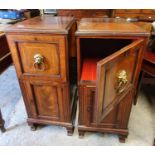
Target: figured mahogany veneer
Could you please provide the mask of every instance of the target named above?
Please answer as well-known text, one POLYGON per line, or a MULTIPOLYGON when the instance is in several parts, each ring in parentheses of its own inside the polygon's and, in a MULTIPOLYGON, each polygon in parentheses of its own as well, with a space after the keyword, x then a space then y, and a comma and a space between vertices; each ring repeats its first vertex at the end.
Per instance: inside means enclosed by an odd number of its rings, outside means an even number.
POLYGON ((119 140, 124 143, 126 138, 128 134, 128 124, 134 93, 137 83, 141 67, 142 60, 143 56, 143 51, 146 45, 147 40, 149 35, 146 31, 134 24, 124 21, 126 20, 118 19, 89 18, 84 18, 79 22, 77 31, 76 32, 77 50, 78 66, 77 64, 78 74, 79 104, 79 122, 78 129, 80 138, 83 136, 85 131, 95 131, 100 132, 115 133, 119 135, 119 140))
POLYGON ((11 51, 16 70, 19 80, 28 116, 28 124, 31 125, 33 130, 35 129, 35 125, 40 124, 50 124, 61 125, 66 127, 69 135, 73 135, 74 123, 74 119, 76 107, 75 100, 74 98, 76 94, 76 88, 70 85, 74 85, 69 77, 71 70, 69 70, 70 66, 70 56, 71 48, 69 44, 68 40, 72 41, 71 33, 75 28, 75 21, 73 17, 55 17, 48 15, 44 16, 39 16, 16 24, 6 29, 6 33, 8 41, 11 51))

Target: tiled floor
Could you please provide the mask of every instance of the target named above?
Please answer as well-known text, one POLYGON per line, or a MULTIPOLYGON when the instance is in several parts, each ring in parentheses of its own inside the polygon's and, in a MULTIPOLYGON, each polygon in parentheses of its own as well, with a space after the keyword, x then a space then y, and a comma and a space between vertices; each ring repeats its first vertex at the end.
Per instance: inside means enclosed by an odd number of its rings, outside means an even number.
MULTIPOLYGON (((119 143, 117 135, 110 134, 94 133, 86 133, 83 139, 78 138, 77 126, 73 136, 67 136, 65 128, 57 126, 51 126, 53 125, 41 127, 36 131, 31 131, 29 127, 26 122, 26 114, 25 109, 21 95, 14 68, 12 65, 9 69, 0 76, 0 103, 2 110, 3 116, 6 122, 5 126, 7 130, 4 134, 0 133, 0 145, 94 145, 101 145, 105 146, 110 145, 110 146, 117 145, 152 145, 155 134, 155 87, 151 86, 144 87, 139 97, 137 105, 133 106, 130 118, 129 125, 129 135, 127 139, 125 144, 119 143)), ((77 116, 76 118, 76 126, 77 124, 77 116)))

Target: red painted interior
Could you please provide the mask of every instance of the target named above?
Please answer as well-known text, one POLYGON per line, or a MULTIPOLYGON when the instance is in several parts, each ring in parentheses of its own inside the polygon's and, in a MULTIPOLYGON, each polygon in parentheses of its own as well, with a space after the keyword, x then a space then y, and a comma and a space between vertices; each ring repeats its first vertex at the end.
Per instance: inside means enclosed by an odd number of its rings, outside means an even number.
POLYGON ((83 60, 82 72, 81 79, 82 80, 88 81, 86 80, 91 81, 96 81, 96 77, 97 63, 99 60, 97 59, 87 59, 89 58, 83 60))

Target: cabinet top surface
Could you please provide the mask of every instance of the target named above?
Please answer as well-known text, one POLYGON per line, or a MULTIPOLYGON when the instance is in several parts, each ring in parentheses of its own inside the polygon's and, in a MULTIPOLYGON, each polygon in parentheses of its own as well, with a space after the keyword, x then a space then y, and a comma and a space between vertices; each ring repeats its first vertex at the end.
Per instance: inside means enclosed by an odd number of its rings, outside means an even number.
POLYGON ((120 36, 149 36, 150 33, 145 30, 142 28, 132 23, 125 20, 126 19, 108 18, 82 18, 78 24, 78 28, 76 32, 76 35, 79 36, 95 35, 99 35, 99 36, 103 35, 120 36))
POLYGON ((23 21, 8 27, 8 28, 5 29, 5 32, 24 32, 45 33, 54 33, 67 34, 69 29, 72 24, 74 20, 74 18, 72 17, 58 17, 60 16, 55 17, 51 15, 46 15, 42 16, 39 16, 23 21))

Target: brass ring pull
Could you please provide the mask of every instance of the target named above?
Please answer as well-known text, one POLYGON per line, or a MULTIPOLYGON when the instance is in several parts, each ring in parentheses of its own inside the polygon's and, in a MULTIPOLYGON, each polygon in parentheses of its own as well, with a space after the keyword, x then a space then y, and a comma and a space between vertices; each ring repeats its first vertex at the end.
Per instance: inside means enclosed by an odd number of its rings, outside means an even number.
POLYGON ((45 69, 44 58, 41 54, 35 54, 34 57, 34 61, 35 61, 33 65, 35 70, 42 71, 46 70, 45 69))
POLYGON ((117 79, 117 83, 115 88, 117 93, 121 93, 125 90, 125 86, 127 83, 128 82, 127 77, 127 72, 125 70, 121 70, 118 74, 117 79))

